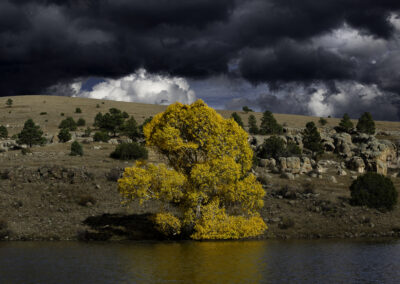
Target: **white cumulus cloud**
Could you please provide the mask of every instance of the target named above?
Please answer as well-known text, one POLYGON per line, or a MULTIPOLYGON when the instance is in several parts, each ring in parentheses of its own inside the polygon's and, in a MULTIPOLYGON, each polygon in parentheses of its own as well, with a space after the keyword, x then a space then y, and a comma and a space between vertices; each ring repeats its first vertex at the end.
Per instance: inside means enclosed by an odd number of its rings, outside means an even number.
POLYGON ((153 104, 158 104, 167 105, 175 102, 179 102, 189 104, 196 100, 195 92, 191 89, 187 81, 183 78, 151 74, 144 69, 140 69, 133 74, 117 79, 107 79, 93 86, 92 90, 86 90, 82 89, 82 83, 75 83, 70 87, 75 91, 73 96, 100 99, 105 99, 118 101, 135 102, 153 104))

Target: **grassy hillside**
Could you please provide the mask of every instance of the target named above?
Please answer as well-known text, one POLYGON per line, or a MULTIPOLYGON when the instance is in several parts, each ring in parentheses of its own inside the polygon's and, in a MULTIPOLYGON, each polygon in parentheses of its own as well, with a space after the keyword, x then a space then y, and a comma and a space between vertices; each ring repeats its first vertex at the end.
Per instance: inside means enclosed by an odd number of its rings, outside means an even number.
MULTIPOLYGON (((27 96, 4 97, 0 98, 0 108, 1 112, 0 119, 0 124, 9 125, 9 131, 10 135, 17 133, 21 129, 24 122, 27 118, 31 118, 43 128, 44 132, 54 133, 58 132, 58 126, 62 119, 68 116, 72 116, 76 120, 83 117, 90 126, 95 116, 99 112, 107 112, 109 108, 115 107, 134 116, 136 120, 140 123, 146 118, 154 115, 165 110, 166 106, 136 103, 110 101, 106 100, 52 96, 33 95, 27 96), (10 98, 14 101, 11 108, 6 106, 6 101, 10 98), (77 107, 81 107, 82 113, 80 114, 74 113, 77 107), (48 114, 41 115, 44 111, 48 114), (60 115, 64 112, 64 117, 60 115)), ((279 123, 295 128, 304 127, 308 121, 318 122, 319 117, 313 117, 300 115, 278 114, 274 114, 279 123)), ((377 129, 391 131, 400 130, 400 122, 395 122, 377 121, 376 124, 377 129)), ((237 110, 246 126, 249 114, 254 114, 256 117, 259 124, 263 113, 248 113, 246 113, 237 110)), ((327 118, 328 123, 326 126, 335 126, 339 123, 340 119, 334 118, 327 118)), ((233 111, 223 110, 218 110, 219 113, 225 117, 229 117, 233 111)), ((355 125, 358 121, 353 121, 355 125)))

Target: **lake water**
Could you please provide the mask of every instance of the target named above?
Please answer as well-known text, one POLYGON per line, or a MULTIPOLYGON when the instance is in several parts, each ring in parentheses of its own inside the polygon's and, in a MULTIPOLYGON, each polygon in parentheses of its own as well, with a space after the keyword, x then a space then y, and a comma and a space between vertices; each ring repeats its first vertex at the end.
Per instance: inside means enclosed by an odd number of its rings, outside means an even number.
POLYGON ((155 283, 400 283, 400 242, 395 241, 385 242, 317 241, 262 241, 216 242, 187 242, 174 243, 154 242, 104 243, 55 242, 0 242, 0 283, 155 283))

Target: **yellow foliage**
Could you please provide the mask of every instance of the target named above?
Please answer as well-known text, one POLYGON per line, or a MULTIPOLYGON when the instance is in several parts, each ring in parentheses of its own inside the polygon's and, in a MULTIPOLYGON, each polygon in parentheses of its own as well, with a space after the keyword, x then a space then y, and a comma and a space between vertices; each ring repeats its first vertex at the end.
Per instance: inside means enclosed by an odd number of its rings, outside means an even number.
POLYGON ((203 208, 202 215, 194 227, 195 233, 191 235, 191 238, 200 240, 201 239, 238 239, 258 236, 264 232, 267 228, 267 227, 260 216, 256 214, 248 218, 241 216, 230 216, 226 214, 225 209, 219 207, 219 202, 217 199, 212 202, 203 208))
POLYGON ((182 174, 174 170, 170 170, 163 164, 160 165, 146 164, 142 162, 137 162, 135 167, 126 168, 122 178, 118 180, 118 188, 121 195, 129 200, 137 199, 141 202, 151 199, 157 199, 166 202, 179 202, 183 196, 184 188, 186 184, 186 177, 182 174))
POLYGON ((138 199, 142 202, 151 199, 159 200, 171 206, 178 205, 179 218, 184 226, 194 227, 196 232, 191 237, 196 238, 235 238, 255 236, 262 233, 266 226, 257 213, 262 206, 265 193, 261 185, 249 171, 251 169, 253 152, 249 146, 247 133, 232 119, 224 119, 202 101, 199 100, 189 106, 178 103, 169 106, 166 111, 155 116, 143 129, 148 146, 153 146, 168 159, 171 170, 164 165, 158 165, 139 163, 130 168, 126 168, 123 177, 118 182, 120 193, 128 200, 138 199), (233 205, 242 212, 237 212, 242 216, 228 216, 223 209, 233 205), (210 212, 218 213, 218 217, 206 218, 210 212))
POLYGON ((159 213, 155 214, 154 219, 153 221, 157 230, 167 236, 172 236, 179 235, 181 232, 181 224, 180 220, 173 215, 169 213, 159 213))

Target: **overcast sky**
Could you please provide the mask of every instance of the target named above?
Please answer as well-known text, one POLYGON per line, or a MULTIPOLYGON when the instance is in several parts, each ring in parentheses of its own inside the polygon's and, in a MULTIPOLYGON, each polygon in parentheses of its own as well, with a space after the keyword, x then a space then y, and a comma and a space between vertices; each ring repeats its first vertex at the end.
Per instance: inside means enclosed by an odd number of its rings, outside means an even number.
POLYGON ((304 114, 322 116, 341 116, 347 111, 353 118, 369 110, 376 119, 398 120, 400 113, 400 0, 172 0, 0 0, 0 95, 45 94, 70 95, 152 103, 168 104, 177 101, 189 103, 200 97, 213 107, 239 109, 245 104, 260 111, 268 109, 274 112, 304 114))

